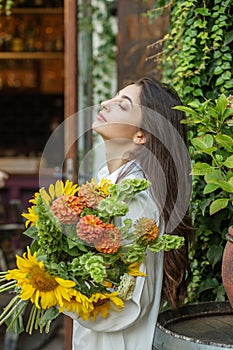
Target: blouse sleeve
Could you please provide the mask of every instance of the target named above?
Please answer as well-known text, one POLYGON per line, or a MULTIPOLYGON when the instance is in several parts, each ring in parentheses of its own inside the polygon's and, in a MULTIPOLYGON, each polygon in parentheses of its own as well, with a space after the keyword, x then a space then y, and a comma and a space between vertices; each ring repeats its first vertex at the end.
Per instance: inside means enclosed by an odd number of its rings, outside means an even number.
MULTIPOLYGON (((110 332, 122 330, 132 325, 146 315, 154 303, 154 298, 160 298, 162 279, 162 274, 163 256, 162 252, 154 254, 148 250, 145 260, 140 267, 140 271, 146 274, 146 277, 142 277, 138 276, 136 279, 136 285, 132 297, 129 301, 125 301, 125 306, 120 312, 110 311, 108 317, 105 319, 99 315, 95 321, 89 320, 85 321, 81 318, 74 314, 67 314, 71 317, 79 322, 83 326, 92 330, 102 332, 110 332)), ((148 191, 144 191, 135 196, 129 203, 129 211, 125 217, 130 218, 135 222, 139 217, 149 217, 155 219, 159 229, 159 234, 162 234, 163 228, 159 219, 159 213, 153 200, 148 191)), ((159 306, 159 301, 156 302, 159 306)))

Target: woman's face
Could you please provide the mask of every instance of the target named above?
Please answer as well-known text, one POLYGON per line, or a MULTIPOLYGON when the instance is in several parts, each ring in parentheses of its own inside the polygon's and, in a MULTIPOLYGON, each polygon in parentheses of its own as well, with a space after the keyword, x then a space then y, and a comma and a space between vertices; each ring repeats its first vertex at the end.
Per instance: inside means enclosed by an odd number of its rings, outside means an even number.
POLYGON ((141 109, 139 104, 140 100, 139 99, 141 87, 132 84, 119 91, 119 93, 111 99, 101 103, 101 110, 92 126, 93 130, 102 136, 104 140, 109 140, 116 139, 133 140, 135 134, 139 129, 141 121, 141 109))

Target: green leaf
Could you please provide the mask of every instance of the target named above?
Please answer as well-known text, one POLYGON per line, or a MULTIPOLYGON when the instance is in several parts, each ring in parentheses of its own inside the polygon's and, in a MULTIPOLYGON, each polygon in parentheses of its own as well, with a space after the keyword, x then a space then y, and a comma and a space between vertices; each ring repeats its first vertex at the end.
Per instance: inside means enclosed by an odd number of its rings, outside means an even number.
MULTIPOLYGON (((196 148, 200 150, 204 150, 209 148, 213 146, 214 139, 212 135, 208 134, 206 134, 206 135, 194 138, 191 142, 196 148)), ((214 150, 216 149, 214 146, 214 150)))
POLYGON ((217 185, 218 187, 227 192, 232 193, 233 193, 233 187, 229 182, 222 180, 216 179, 212 179, 208 182, 211 184, 217 185))
MULTIPOLYGON (((225 112, 224 111, 224 116, 223 120, 225 120, 229 117, 233 115, 233 108, 231 107, 232 108, 227 108, 225 112)), ((233 84, 233 79, 232 82, 233 84)))
POLYGON ((204 178, 204 179, 206 182, 207 183, 211 182, 212 179, 217 179, 222 180, 223 178, 222 174, 220 169, 218 169, 214 170, 211 174, 206 174, 204 178))
POLYGON ((36 227, 37 226, 30 226, 28 229, 23 232, 23 234, 24 234, 29 237, 35 240, 37 240, 39 238, 38 235, 38 231, 36 227))
POLYGON ((185 106, 176 106, 172 108, 178 110, 179 110, 184 112, 188 114, 190 114, 199 118, 200 118, 200 117, 199 113, 192 109, 192 108, 185 106))
POLYGON ((212 202, 210 206, 210 215, 212 215, 216 213, 222 209, 226 208, 228 204, 229 200, 228 198, 220 198, 222 199, 218 199, 212 202))
POLYGON ((232 152, 233 150, 233 138, 227 135, 223 134, 217 134, 215 137, 215 139, 220 146, 224 147, 227 151, 232 152))
POLYGON ((223 247, 220 245, 211 245, 207 253, 207 257, 212 264, 212 268, 214 268, 215 264, 220 261, 221 261, 223 251, 223 247))
POLYGON ((198 175, 198 176, 202 175, 211 174, 214 170, 214 168, 210 165, 207 163, 196 162, 198 163, 194 164, 191 174, 192 172, 192 175, 198 175))
MULTIPOLYGON (((217 101, 216 108, 222 116, 224 114, 224 110, 225 111, 228 104, 228 101, 225 95, 223 94, 222 94, 218 97, 217 101)), ((223 79, 225 78, 223 76, 225 73, 222 75, 223 79)))
POLYGON ((214 73, 216 75, 221 74, 223 72, 223 68, 219 66, 217 66, 214 70, 213 74, 214 73))
POLYGON ((219 186, 211 183, 208 183, 205 187, 203 193, 206 194, 210 193, 215 191, 219 186))
POLYGON ((233 155, 231 155, 231 156, 227 158, 223 164, 227 167, 232 169, 233 167, 233 155))
POLYGON ((231 32, 226 33, 224 42, 224 46, 228 45, 229 44, 233 41, 233 30, 229 31, 231 32))
POLYGON ((198 291, 200 293, 207 290, 212 289, 213 289, 219 285, 219 284, 216 278, 208 278, 206 279, 200 283, 200 285, 198 291))
POLYGON ((44 314, 42 318, 39 323, 40 323, 40 325, 44 326, 48 323, 47 322, 51 321, 57 317, 58 317, 59 313, 58 309, 56 307, 52 307, 48 309, 47 309, 44 314))

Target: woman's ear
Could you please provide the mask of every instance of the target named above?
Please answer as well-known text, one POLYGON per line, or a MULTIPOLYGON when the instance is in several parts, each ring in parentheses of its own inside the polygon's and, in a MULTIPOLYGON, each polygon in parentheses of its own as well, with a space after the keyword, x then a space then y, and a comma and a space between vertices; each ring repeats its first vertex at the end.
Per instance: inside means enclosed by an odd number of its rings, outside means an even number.
POLYGON ((146 143, 146 136, 144 132, 140 130, 138 130, 135 134, 133 140, 134 143, 140 145, 141 143, 141 145, 146 143))

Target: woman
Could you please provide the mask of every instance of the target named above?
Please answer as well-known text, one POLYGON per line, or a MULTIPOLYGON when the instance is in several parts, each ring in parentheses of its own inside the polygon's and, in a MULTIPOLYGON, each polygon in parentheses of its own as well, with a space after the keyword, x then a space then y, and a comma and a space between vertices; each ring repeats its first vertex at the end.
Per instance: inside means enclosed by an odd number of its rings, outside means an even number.
POLYGON ((147 277, 137 277, 136 286, 131 300, 125 303, 125 308, 119 313, 113 312, 105 319, 100 317, 93 321, 84 321, 79 318, 74 322, 73 337, 73 350, 152 350, 154 331, 162 296, 169 302, 172 308, 179 306, 184 300, 188 281, 189 269, 187 252, 188 248, 189 223, 186 214, 191 191, 189 175, 190 171, 189 159, 185 145, 185 128, 181 121, 183 114, 172 107, 182 104, 173 90, 150 78, 143 78, 123 88, 114 98, 101 103, 101 110, 93 124, 93 130, 103 137, 105 145, 107 166, 99 171, 98 178, 106 177, 117 183, 126 177, 147 178, 151 183, 151 188, 138 194, 129 204, 129 211, 127 216, 134 220, 142 216, 150 217, 156 220, 160 236, 165 232, 184 236, 186 240, 185 246, 178 250, 163 254, 162 252, 156 254, 149 252, 140 267, 141 272, 146 273, 147 277))

